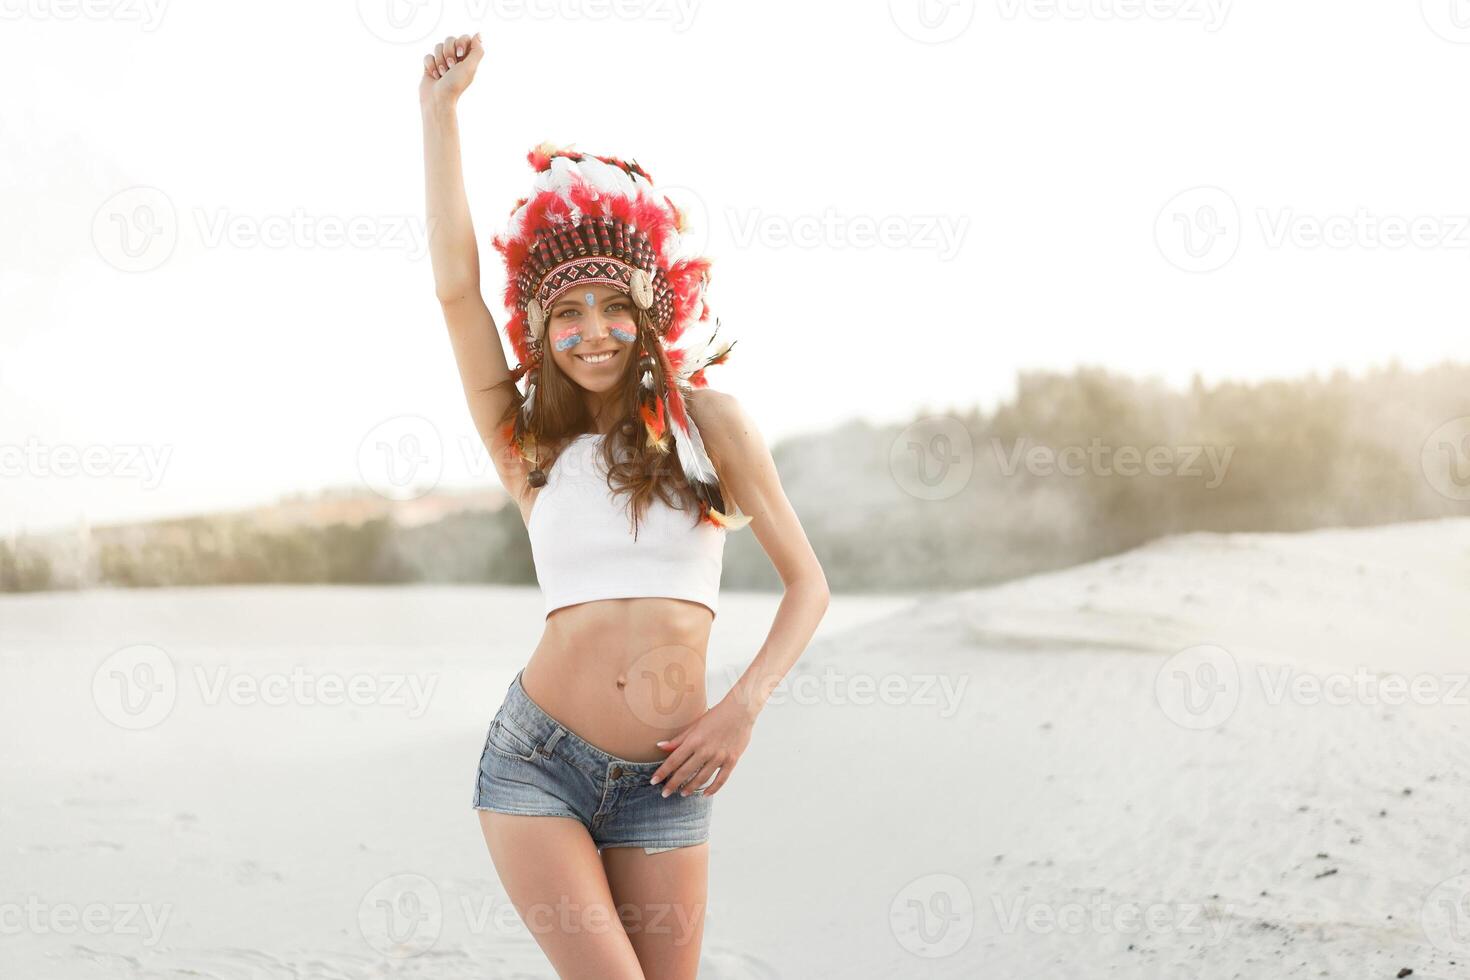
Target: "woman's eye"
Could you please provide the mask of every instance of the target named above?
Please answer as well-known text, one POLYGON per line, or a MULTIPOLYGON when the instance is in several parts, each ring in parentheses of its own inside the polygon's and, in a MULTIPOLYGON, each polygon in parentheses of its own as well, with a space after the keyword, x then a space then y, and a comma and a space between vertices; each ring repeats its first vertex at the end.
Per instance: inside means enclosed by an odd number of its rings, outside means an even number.
POLYGON ((608 312, 620 311, 626 308, 626 304, 621 302, 618 302, 611 304, 607 307, 608 312))

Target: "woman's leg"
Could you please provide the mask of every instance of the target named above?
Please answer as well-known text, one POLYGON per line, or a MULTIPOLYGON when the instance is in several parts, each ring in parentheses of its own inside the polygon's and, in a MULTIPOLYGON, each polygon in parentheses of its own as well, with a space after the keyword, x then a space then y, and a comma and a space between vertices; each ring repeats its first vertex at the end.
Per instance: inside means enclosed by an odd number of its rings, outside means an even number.
POLYGON ((701 950, 707 898, 709 843, 703 843, 649 854, 639 846, 605 847, 601 855, 612 894, 646 980, 693 980, 697 974, 701 950))
POLYGON ((494 866, 515 908, 562 980, 646 980, 631 942, 619 918, 604 870, 591 837, 581 822, 568 817, 511 815, 481 809, 480 820, 494 866))

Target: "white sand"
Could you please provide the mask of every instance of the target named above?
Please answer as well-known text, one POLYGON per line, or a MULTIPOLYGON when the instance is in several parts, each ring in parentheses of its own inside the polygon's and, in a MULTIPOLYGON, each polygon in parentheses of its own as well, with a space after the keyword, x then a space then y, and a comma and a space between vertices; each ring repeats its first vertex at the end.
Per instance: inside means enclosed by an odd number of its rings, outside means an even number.
MULTIPOLYGON (((1456 689, 1470 648, 1470 519, 1293 535, 1184 535, 1078 568, 991 588, 920 600, 839 597, 816 642, 759 723, 749 756, 716 801, 704 977, 1391 977, 1407 965, 1419 979, 1470 973, 1470 917, 1451 918, 1467 855, 1470 689, 1456 689), (1275 694, 1273 684, 1360 669, 1417 677, 1433 704, 1388 704, 1395 692, 1363 682, 1340 704, 1275 694), (1187 701, 1181 675, 1220 686, 1215 701, 1187 701), (1219 646, 1211 674, 1180 652, 1202 643, 1219 646)), ((553 977, 504 902, 469 803, 488 718, 536 639, 540 600, 534 589, 239 588, 0 597, 0 978, 166 978, 553 977), (146 642, 168 651, 178 684, 171 712, 147 729, 125 730, 105 718, 93 693, 94 673, 115 650, 146 642), (207 698, 220 679, 249 686, 298 670, 327 675, 375 685, 377 702, 356 705, 207 698), (424 903, 397 956, 386 955, 379 898, 396 887, 424 903)), ((710 656, 715 697, 764 638, 776 597, 725 594, 710 656)))

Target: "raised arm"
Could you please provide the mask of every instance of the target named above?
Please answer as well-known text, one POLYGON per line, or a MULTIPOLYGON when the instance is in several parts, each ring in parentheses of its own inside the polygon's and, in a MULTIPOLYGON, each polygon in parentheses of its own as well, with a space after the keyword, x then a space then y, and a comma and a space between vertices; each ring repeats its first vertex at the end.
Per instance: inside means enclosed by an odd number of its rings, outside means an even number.
POLYGON ((427 224, 436 295, 448 327, 460 377, 474 424, 494 463, 502 484, 519 499, 523 496, 528 466, 509 451, 500 433, 501 421, 520 396, 510 378, 510 370, 494 320, 481 295, 478 249, 464 185, 457 112, 458 100, 472 81, 485 52, 478 34, 447 38, 425 57, 419 93, 423 125, 427 224))

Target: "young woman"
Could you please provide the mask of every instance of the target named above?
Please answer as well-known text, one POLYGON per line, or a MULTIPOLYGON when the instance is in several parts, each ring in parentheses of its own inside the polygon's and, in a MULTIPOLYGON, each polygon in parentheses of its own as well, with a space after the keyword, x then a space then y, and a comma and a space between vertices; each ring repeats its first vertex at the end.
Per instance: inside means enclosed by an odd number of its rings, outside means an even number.
POLYGON ((768 696, 808 644, 829 602, 825 576, 782 489, 764 439, 734 397, 707 388, 702 369, 725 359, 729 345, 695 354, 669 346, 689 324, 708 318, 703 299, 709 261, 675 255, 682 216, 638 164, 543 145, 530 153, 536 183, 494 242, 506 262, 507 335, 521 363, 511 370, 480 289, 478 254, 463 184, 456 107, 485 53, 478 35, 445 38, 425 60, 421 88, 431 254, 437 292, 474 422, 526 523, 546 608, 543 638, 512 682, 488 732, 473 796, 491 858, 514 906, 562 978, 694 978, 703 934, 712 798, 730 778, 768 696), (748 524, 786 586, 767 640, 727 695, 711 708, 705 698, 705 653, 717 603, 725 534, 748 524))

